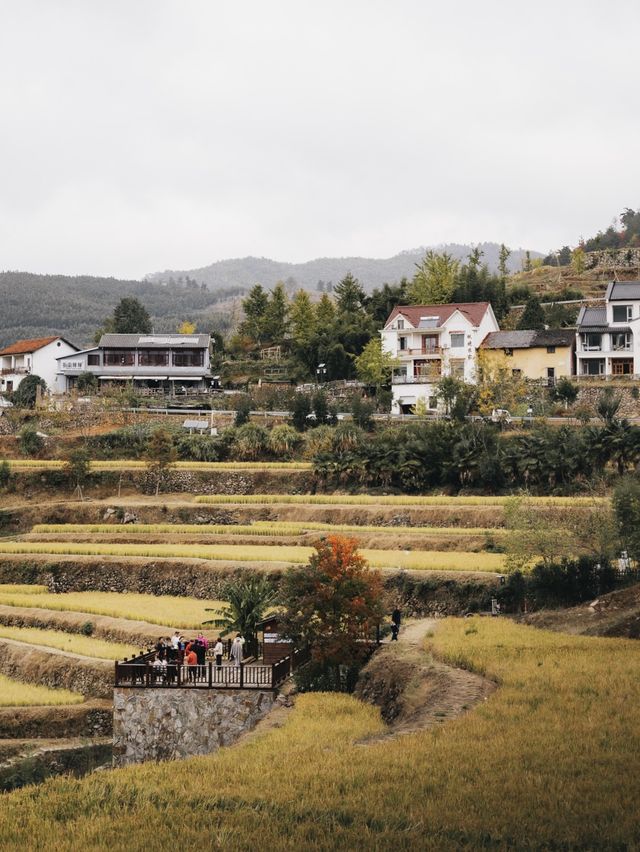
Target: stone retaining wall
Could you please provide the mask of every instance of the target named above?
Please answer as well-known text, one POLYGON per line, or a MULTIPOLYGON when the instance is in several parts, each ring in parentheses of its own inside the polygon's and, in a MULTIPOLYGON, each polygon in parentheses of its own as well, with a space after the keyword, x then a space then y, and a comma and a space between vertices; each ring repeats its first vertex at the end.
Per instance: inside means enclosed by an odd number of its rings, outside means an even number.
POLYGON ((273 707, 277 693, 269 690, 159 689, 139 689, 115 688, 114 693, 114 707, 113 728, 114 734, 113 759, 114 767, 137 763, 175 759, 207 754, 234 743, 240 736, 254 727, 273 707))
POLYGON ((102 659, 91 660, 52 649, 41 648, 7 639, 0 639, 0 672, 10 677, 23 682, 39 684, 53 688, 64 688, 83 695, 98 698, 105 698, 110 695, 114 672, 114 663, 102 659))

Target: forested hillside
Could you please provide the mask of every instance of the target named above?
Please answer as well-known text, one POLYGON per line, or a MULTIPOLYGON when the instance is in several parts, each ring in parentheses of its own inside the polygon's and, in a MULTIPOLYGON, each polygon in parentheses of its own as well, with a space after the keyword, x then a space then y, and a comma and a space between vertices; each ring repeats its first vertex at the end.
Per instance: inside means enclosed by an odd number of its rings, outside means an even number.
MULTIPOLYGON (((270 289, 279 281, 285 281, 290 292, 300 288, 313 291, 329 291, 349 272, 359 280, 368 293, 388 283, 398 282, 403 278, 413 278, 416 264, 421 262, 427 249, 418 248, 402 252, 390 258, 378 259, 359 257, 335 258, 321 258, 298 264, 273 261, 266 258, 248 257, 240 259, 223 260, 204 267, 188 270, 168 270, 147 275, 147 280, 162 282, 180 282, 188 277, 207 284, 210 290, 232 287, 243 287, 248 289, 257 282, 270 289)), ((500 245, 496 243, 482 243, 478 246, 490 271, 494 273, 498 269, 500 245)), ((446 252, 456 259, 463 261, 473 249, 470 245, 448 244, 437 248, 441 252, 446 252)), ((508 263, 509 272, 521 270, 525 256, 523 249, 512 250, 508 263)), ((543 257, 540 253, 530 251, 530 258, 543 257)))
POLYGON ((21 272, 2 272, 0 278, 0 345, 4 346, 17 339, 61 334, 80 346, 91 343, 95 333, 122 297, 133 295, 142 301, 151 315, 155 331, 174 331, 179 323, 186 319, 194 321, 204 330, 214 329, 224 331, 228 329, 230 320, 228 311, 223 311, 220 302, 237 295, 239 291, 227 290, 212 293, 191 281, 165 286, 152 282, 81 276, 38 275, 21 272))

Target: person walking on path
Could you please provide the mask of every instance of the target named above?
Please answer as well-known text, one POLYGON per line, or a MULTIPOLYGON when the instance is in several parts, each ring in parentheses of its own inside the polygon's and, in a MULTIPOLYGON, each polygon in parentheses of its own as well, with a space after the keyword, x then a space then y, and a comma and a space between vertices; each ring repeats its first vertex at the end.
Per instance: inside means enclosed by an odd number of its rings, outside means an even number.
POLYGON ((398 639, 399 625, 392 621, 391 626, 391 637, 392 641, 397 641, 398 639))

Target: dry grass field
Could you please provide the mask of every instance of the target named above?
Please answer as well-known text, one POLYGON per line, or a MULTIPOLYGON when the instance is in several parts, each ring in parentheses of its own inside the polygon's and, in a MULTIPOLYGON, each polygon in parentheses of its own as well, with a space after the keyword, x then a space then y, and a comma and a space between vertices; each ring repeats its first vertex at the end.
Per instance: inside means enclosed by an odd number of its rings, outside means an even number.
MULTIPOLYGON (((310 470, 313 465, 309 462, 215 462, 177 461, 170 466, 178 470, 196 471, 237 470, 262 470, 266 471, 291 470, 310 470)), ((63 469, 66 463, 61 460, 21 459, 6 459, 12 470, 54 470, 63 469)), ((147 461, 127 459, 116 460, 97 460, 91 462, 91 469, 97 471, 118 471, 123 469, 134 470, 145 469, 148 465, 147 461)))
MULTIPOLYGON (((306 563, 314 551, 312 547, 277 545, 231 545, 149 544, 48 542, 16 541, 0 540, 0 554, 86 555, 98 556, 186 558, 239 562, 275 562, 295 564, 306 563)), ((501 572, 504 568, 504 555, 495 553, 472 553, 459 551, 453 552, 362 549, 361 553, 372 567, 397 569, 401 568, 419 570, 451 570, 501 572)))
POLYGON ((83 780, 57 779, 5 796, 0 814, 0 831, 4 852, 34 848, 45 850, 173 850, 177 847, 205 849, 433 850, 486 849, 633 849, 640 844, 638 765, 640 761, 640 660, 634 641, 561 636, 499 620, 476 618, 441 622, 431 643, 438 655, 493 677, 500 686, 486 702, 448 724, 396 738, 379 738, 383 728, 377 710, 345 695, 313 694, 299 696, 286 724, 212 756, 175 763, 141 766, 91 776, 83 780))
MULTIPOLYGON (((0 674, 0 707, 46 706, 65 705, 82 703, 84 700, 83 696, 64 689, 53 689, 43 686, 23 683, 12 679, 0 674)), ((2 839, 2 834, 0 831, 0 846, 3 846, 2 839)))
MULTIPOLYGON (((199 628, 204 620, 213 617, 215 613, 207 612, 206 607, 218 610, 224 606, 224 602, 217 600, 204 600, 186 597, 158 596, 134 593, 96 592, 43 593, 31 594, 27 592, 16 593, 8 590, 6 585, 0 585, 0 604, 18 607, 39 607, 45 609, 64 611, 73 611, 143 621, 151 623, 191 629, 199 628)), ((40 587, 25 587, 28 589, 40 587)))
POLYGON ((10 626, 0 624, 0 638, 4 638, 41 646, 49 647, 91 657, 116 660, 133 655, 138 649, 133 646, 104 640, 76 633, 71 633, 57 630, 10 626))

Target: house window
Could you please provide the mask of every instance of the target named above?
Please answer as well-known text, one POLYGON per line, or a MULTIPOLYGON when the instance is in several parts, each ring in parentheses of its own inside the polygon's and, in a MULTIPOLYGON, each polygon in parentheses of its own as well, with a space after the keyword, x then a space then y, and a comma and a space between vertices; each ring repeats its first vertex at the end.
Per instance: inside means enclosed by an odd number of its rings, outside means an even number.
POLYGON ((450 363, 450 375, 459 378, 464 378, 464 359, 452 359, 450 363))
POLYGON ((173 356, 173 365, 179 367, 202 367, 204 362, 203 351, 201 350, 184 350, 182 351, 174 351, 173 356))
POLYGON ((435 396, 429 396, 427 402, 427 408, 431 410, 432 408, 433 410, 437 409, 437 397, 435 396))
POLYGON ((583 351, 600 351, 602 348, 602 335, 598 333, 585 333, 583 336, 583 351))
POLYGON ((404 329, 404 320, 402 319, 398 319, 397 322, 397 329, 401 330, 404 329))
POLYGON ((612 333, 611 336, 612 349, 615 351, 622 351, 631 350, 631 334, 624 332, 619 332, 617 333, 612 333))
POLYGON ((465 337, 464 333, 451 333, 451 348, 459 348, 464 347, 465 341, 465 337))
POLYGON ((169 359, 169 354, 168 350, 147 350, 139 352, 139 360, 138 362, 140 366, 164 366, 168 365, 169 359))
POLYGON ((590 359, 582 362, 582 375, 604 375, 605 371, 605 363, 604 359, 599 358, 597 359, 590 359))
POLYGON ((111 350, 104 353, 104 362, 105 366, 134 366, 135 362, 135 352, 132 350, 111 350))
POLYGON ((556 347, 554 346, 547 346, 546 349, 547 353, 550 354, 554 354, 556 351, 556 347))
POLYGON ((613 322, 629 322, 632 318, 632 305, 613 305, 613 322))
POLYGON ((100 357, 98 353, 96 353, 87 355, 87 366, 100 366, 100 357))
POLYGON ((436 335, 422 335, 422 353, 437 353, 439 350, 439 337, 436 335))
POLYGON ((407 348, 407 338, 403 336, 399 338, 399 347, 400 351, 405 351, 407 348))

